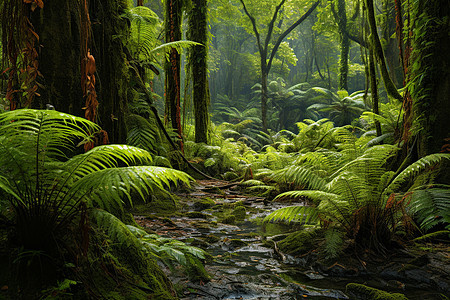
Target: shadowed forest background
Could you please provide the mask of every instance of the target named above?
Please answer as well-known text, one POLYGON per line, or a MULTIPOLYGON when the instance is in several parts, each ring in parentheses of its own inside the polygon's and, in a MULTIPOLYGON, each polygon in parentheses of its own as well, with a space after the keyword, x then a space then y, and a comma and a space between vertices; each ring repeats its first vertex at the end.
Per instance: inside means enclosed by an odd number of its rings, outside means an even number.
MULTIPOLYGON (((207 300, 216 279, 210 269, 223 256, 212 251, 214 244, 239 249, 227 235, 213 242, 210 235, 195 239, 180 239, 152 228, 141 219, 177 224, 178 218, 205 219, 209 226, 235 225, 242 230, 258 231, 262 245, 286 264, 286 254, 296 257, 310 257, 322 267, 310 264, 295 267, 314 270, 327 277, 332 267, 347 264, 361 271, 378 260, 385 262, 397 256, 416 267, 418 257, 428 259, 420 267, 431 275, 433 258, 444 266, 433 279, 421 274, 426 285, 415 295, 408 288, 417 285, 403 270, 393 279, 403 282, 403 289, 385 288, 399 299, 435 292, 430 299, 448 299, 448 252, 450 212, 449 170, 450 130, 449 0, 154 0, 1 0, 0 141, 0 299, 99 299, 173 299, 201 295, 207 300), (253 199, 228 203, 230 193, 253 199)), ((337 287, 344 299, 361 299, 365 294, 388 293, 349 280, 346 288, 337 287)), ((298 283, 292 276, 282 282, 298 283)))

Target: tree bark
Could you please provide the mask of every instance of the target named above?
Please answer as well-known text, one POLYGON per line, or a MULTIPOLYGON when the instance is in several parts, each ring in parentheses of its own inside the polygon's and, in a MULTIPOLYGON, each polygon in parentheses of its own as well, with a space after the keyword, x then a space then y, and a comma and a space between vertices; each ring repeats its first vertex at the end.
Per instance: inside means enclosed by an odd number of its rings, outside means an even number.
POLYGON ((368 16, 368 21, 371 34, 371 46, 373 49, 379 65, 381 73, 385 88, 388 95, 397 100, 402 101, 403 97, 398 93, 397 89, 391 79, 389 73, 387 69, 386 62, 384 54, 380 40, 377 31, 377 27, 375 18, 374 5, 373 0, 365 0, 368 16))
POLYGON ((208 143, 208 132, 209 116, 208 112, 209 100, 209 92, 207 78, 207 51, 208 47, 207 26, 207 0, 192 0, 193 6, 189 15, 189 31, 188 38, 191 40, 202 44, 202 46, 195 46, 190 50, 189 59, 189 63, 191 67, 193 82, 193 96, 194 108, 195 130, 195 142, 200 143, 208 143))
POLYGON ((411 92, 413 103, 413 125, 418 132, 415 136, 418 140, 418 156, 422 157, 440 151, 444 144, 450 143, 444 140, 450 137, 450 129, 448 120, 450 113, 450 60, 448 54, 450 50, 450 17, 450 8, 445 1, 435 0, 420 0, 416 15, 416 33, 413 37, 413 61, 410 68, 413 88, 411 92))
MULTIPOLYGON (((166 121, 170 122, 172 127, 178 134, 180 140, 179 144, 181 151, 183 147, 182 138, 181 113, 181 105, 180 107, 181 91, 181 58, 179 53, 175 49, 171 49, 169 57, 169 61, 165 63, 165 87, 166 121)), ((182 40, 182 30, 181 26, 182 22, 182 0, 167 0, 165 8, 165 17, 166 21, 165 26, 165 42, 172 42, 182 40)))

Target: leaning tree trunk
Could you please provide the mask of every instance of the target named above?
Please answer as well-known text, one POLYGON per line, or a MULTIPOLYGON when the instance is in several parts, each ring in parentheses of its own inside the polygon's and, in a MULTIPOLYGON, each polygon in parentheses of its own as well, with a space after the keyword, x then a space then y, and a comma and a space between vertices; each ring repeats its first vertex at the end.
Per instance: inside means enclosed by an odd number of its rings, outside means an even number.
POLYGON ((207 51, 208 47, 207 26, 207 0, 192 0, 193 4, 189 17, 189 40, 203 44, 200 46, 195 46, 191 49, 189 57, 189 63, 191 66, 193 82, 193 97, 194 107, 195 129, 195 142, 200 143, 208 143, 208 129, 209 117, 208 113, 209 97, 209 92, 207 78, 207 51))
POLYGON ((261 59, 261 110, 262 128, 264 132, 268 132, 267 115, 267 109, 268 91, 268 87, 267 83, 268 79, 268 71, 266 66, 265 65, 266 60, 265 56, 262 56, 261 59))
MULTIPOLYGON (((172 49, 169 56, 169 60, 165 65, 165 94, 166 98, 165 102, 166 108, 166 120, 171 122, 172 128, 175 129, 179 136, 180 142, 180 147, 182 150, 182 135, 180 99, 181 99, 181 58, 176 49, 172 49)), ((182 22, 182 0, 166 0, 165 11, 165 17, 166 21, 165 26, 165 40, 167 43, 182 40, 182 30, 181 26, 182 22)))
POLYGON ((380 67, 380 71, 384 84, 387 94, 393 98, 402 101, 403 97, 400 95, 391 79, 386 65, 386 61, 380 39, 379 38, 377 30, 377 26, 375 17, 374 4, 374 0, 365 0, 367 10, 369 27, 370 28, 371 46, 373 50, 378 63, 380 67))

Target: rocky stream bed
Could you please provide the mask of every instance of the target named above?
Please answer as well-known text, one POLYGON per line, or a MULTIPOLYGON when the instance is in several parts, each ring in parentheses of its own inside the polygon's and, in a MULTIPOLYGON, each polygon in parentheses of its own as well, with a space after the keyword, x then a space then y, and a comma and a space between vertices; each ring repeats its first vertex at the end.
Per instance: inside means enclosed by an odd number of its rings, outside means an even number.
POLYGON ((155 215, 135 215, 136 222, 145 228, 162 236, 174 238, 207 251, 213 257, 207 261, 205 267, 212 280, 195 282, 189 280, 179 272, 172 272, 171 279, 175 285, 183 289, 183 299, 375 299, 364 294, 368 292, 356 292, 346 287, 348 283, 358 283, 392 293, 378 299, 405 299, 400 293, 405 295, 408 299, 449 299, 450 291, 450 259, 448 243, 429 245, 435 249, 422 252, 403 250, 385 258, 357 258, 351 253, 332 263, 325 264, 318 261, 315 248, 297 258, 278 251, 277 243, 287 235, 282 231, 289 229, 293 230, 298 228, 269 225, 264 230, 260 220, 270 212, 287 204, 268 202, 264 198, 242 195, 239 187, 233 186, 223 189, 213 187, 226 184, 226 182, 198 181, 197 188, 189 193, 179 194, 181 201, 181 213, 170 217, 163 217, 155 215))

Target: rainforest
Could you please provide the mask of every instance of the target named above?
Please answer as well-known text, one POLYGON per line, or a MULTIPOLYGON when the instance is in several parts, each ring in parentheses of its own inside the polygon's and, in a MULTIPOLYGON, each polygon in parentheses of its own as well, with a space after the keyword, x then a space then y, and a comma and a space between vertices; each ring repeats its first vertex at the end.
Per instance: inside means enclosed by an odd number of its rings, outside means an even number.
POLYGON ((450 0, 0 0, 0 299, 374 299, 449 300, 450 285, 450 0))

